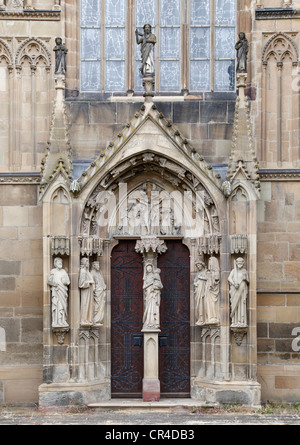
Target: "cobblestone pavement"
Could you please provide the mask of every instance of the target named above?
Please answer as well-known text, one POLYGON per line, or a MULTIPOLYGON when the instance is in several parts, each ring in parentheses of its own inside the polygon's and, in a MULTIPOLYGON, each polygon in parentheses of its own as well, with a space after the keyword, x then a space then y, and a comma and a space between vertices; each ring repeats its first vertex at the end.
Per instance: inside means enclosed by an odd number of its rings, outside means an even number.
POLYGON ((102 425, 107 426, 106 430, 111 431, 114 426, 132 426, 138 430, 139 426, 147 427, 155 425, 161 425, 164 429, 167 427, 186 426, 190 428, 200 425, 300 425, 300 412, 297 410, 287 409, 280 411, 276 411, 271 414, 262 410, 239 412, 235 412, 223 410, 194 410, 181 408, 160 410, 114 410, 92 409, 88 408, 79 412, 73 408, 58 410, 47 410, 31 408, 24 408, 4 407, 0 409, 0 425, 102 425))

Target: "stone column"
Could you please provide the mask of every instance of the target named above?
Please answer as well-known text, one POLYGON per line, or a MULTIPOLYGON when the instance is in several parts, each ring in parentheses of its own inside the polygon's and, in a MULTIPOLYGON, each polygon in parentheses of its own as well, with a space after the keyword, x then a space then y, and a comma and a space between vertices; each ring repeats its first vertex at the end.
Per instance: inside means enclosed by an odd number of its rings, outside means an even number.
MULTIPOLYGON (((159 363, 158 336, 160 332, 159 325, 160 283, 159 272, 157 268, 157 260, 158 254, 164 253, 167 249, 165 242, 151 235, 138 240, 136 246, 136 251, 143 254, 144 270, 144 310, 143 327, 142 331, 144 335, 144 367, 143 390, 143 401, 147 402, 152 401, 160 401, 159 363), (153 275, 153 281, 158 282, 157 291, 158 296, 157 303, 158 309, 155 314, 150 312, 154 309, 149 309, 147 299, 147 292, 149 292, 147 285, 147 268, 149 268, 149 275, 153 275)), ((155 304, 151 302, 151 307, 155 304)))

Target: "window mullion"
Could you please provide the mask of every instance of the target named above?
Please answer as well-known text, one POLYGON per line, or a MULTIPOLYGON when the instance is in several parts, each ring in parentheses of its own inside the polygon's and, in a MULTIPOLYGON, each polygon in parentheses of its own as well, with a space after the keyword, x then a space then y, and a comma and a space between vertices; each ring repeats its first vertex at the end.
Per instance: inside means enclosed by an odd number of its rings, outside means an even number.
POLYGON ((105 75, 106 77, 105 69, 106 59, 105 38, 105 0, 102 0, 101 5, 101 54, 102 56, 101 73, 102 84, 101 87, 103 93, 105 90, 105 75))
POLYGON ((126 51, 126 55, 125 64, 126 65, 125 72, 127 73, 126 80, 126 86, 127 92, 133 91, 134 65, 136 65, 130 61, 134 61, 133 38, 134 21, 135 9, 134 0, 127 0, 127 18, 125 26, 126 45, 127 45, 126 51))
POLYGON ((155 87, 157 91, 160 91, 160 25, 161 27, 160 20, 160 0, 156 0, 156 18, 155 31, 158 43, 154 46, 156 46, 155 50, 156 52, 155 57, 156 61, 155 80, 155 87))
POLYGON ((211 27, 210 37, 211 41, 210 50, 210 91, 214 91, 215 75, 215 1, 211 0, 211 22, 210 29, 211 27))

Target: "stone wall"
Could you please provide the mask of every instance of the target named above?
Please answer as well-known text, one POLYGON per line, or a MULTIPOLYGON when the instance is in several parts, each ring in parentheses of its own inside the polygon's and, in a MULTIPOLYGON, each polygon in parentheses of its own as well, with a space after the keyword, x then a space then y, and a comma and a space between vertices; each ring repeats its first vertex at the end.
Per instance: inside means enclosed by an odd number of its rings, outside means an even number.
MULTIPOLYGON (((208 93, 201 99, 189 99, 177 101, 163 101, 157 96, 155 101, 158 111, 163 113, 164 117, 172 122, 181 133, 183 137, 188 139, 192 145, 208 162, 219 163, 227 163, 231 148, 232 127, 235 103, 235 94, 218 93, 214 94, 208 93)), ((141 96, 140 102, 118 101, 114 102, 82 99, 68 99, 68 104, 70 119, 70 135, 73 155, 75 160, 92 160, 100 154, 134 116, 135 112, 139 110, 143 100, 141 96)))
POLYGON ((299 289, 300 285, 300 263, 299 259, 300 239, 300 225, 299 221, 300 211, 300 200, 299 183, 291 181, 281 182, 273 182, 262 183, 262 199, 259 203, 258 242, 258 298, 257 302, 258 310, 258 365, 259 380, 262 386, 262 400, 292 401, 299 401, 300 393, 300 383, 299 379, 300 365, 300 354, 297 350, 297 333, 293 333, 293 329, 300 327, 300 313, 299 309, 300 299, 299 289))
POLYGON ((41 207, 37 206, 37 185, 1 184, 0 189, 0 326, 2 330, 2 340, 0 351, 0 402, 11 403, 24 402, 29 403, 38 402, 38 388, 42 378, 42 274, 42 216, 41 207))

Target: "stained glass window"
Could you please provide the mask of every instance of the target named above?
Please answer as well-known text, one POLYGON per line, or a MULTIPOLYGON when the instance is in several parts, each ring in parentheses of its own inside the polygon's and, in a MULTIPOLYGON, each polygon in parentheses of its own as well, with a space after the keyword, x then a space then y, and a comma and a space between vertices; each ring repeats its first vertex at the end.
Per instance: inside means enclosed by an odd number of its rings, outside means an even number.
POLYGON ((214 56, 215 60, 214 65, 214 91, 233 91, 235 87, 235 9, 235 0, 215 0, 215 7, 215 51, 214 56))
POLYGON ((140 45, 136 44, 134 31, 136 27, 143 34, 143 26, 149 22, 157 39, 154 52, 156 91, 169 92, 179 92, 184 88, 192 92, 215 91, 233 91, 235 87, 236 0, 85 0, 81 0, 81 92, 123 92, 127 89, 142 93, 141 56, 140 45))
POLYGON ((101 26, 101 0, 81 0, 81 90, 87 92, 100 91, 101 87, 101 36, 100 32, 101 26))

